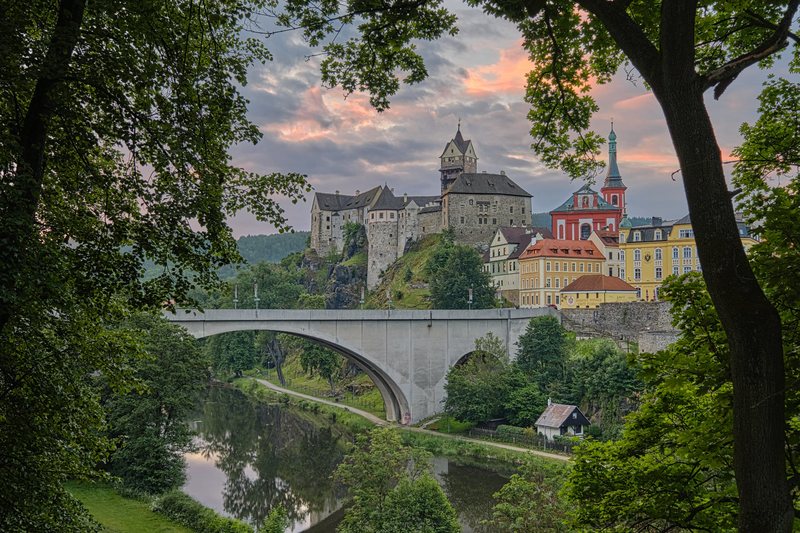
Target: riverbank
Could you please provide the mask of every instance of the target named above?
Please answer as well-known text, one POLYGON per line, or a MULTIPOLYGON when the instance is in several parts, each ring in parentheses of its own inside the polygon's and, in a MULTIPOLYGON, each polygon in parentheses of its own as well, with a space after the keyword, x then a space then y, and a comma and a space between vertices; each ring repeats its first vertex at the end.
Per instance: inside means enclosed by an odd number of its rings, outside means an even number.
POLYGON ((106 484, 70 482, 64 486, 75 498, 79 500, 97 522, 103 526, 105 532, 112 533, 191 533, 191 530, 151 510, 150 503, 144 501, 122 496, 112 487, 106 484))
POLYGON ((521 457, 532 455, 544 459, 565 463, 569 462, 570 457, 558 454, 540 451, 508 444, 481 440, 419 428, 391 424, 365 411, 308 395, 280 387, 266 380, 252 378, 251 383, 257 383, 274 393, 292 396, 307 401, 317 402, 329 407, 356 415, 376 425, 390 425, 399 429, 405 434, 409 433, 419 435, 415 438, 406 436, 404 440, 410 444, 425 448, 435 453, 451 454, 445 453, 448 448, 452 450, 452 455, 459 455, 466 452, 470 457, 480 456, 495 460, 508 460, 508 452, 517 455, 510 460, 517 463, 521 457), (431 442, 431 439, 442 439, 461 444, 447 446, 431 442), (485 450, 496 450, 493 454, 485 450))

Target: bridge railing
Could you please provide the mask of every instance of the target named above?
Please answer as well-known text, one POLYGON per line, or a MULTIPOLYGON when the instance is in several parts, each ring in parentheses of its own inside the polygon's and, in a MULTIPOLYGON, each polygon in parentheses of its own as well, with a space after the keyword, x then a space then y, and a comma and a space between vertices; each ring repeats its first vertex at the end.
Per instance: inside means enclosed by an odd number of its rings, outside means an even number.
POLYGON ((471 428, 468 434, 470 437, 482 440, 488 440, 521 446, 550 452, 561 453, 571 455, 577 443, 567 442, 555 442, 542 435, 510 435, 501 433, 493 430, 477 428, 471 428))

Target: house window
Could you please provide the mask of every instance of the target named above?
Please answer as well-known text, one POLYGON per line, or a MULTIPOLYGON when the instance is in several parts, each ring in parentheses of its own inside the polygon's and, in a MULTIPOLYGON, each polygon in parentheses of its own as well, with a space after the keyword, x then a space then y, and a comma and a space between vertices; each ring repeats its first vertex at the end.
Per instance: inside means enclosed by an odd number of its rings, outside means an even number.
POLYGON ((567 272, 568 268, 567 269, 568 265, 565 261, 562 266, 563 271, 566 272, 567 272))
POLYGON ((635 268, 634 271, 634 280, 637 281, 641 280, 641 269, 639 268, 635 268))
POLYGON ((641 234, 639 231, 635 231, 633 236, 633 240, 634 242, 638 242, 641 241, 641 234))
POLYGON ((654 231, 654 240, 662 240, 662 230, 658 229, 654 231))
POLYGON ((635 249, 634 252, 634 261, 641 261, 641 253, 640 249, 635 249))
POLYGON ((580 263, 579 266, 579 270, 580 272, 584 272, 584 263, 580 263))
POLYGON ((545 281, 545 288, 550 288, 551 286, 551 278, 549 277, 547 277, 545 281))
POLYGON ((672 273, 672 275, 676 276, 679 275, 679 268, 676 264, 676 266, 673 266, 672 273))
POLYGON ((612 195, 611 201, 612 199, 612 205, 617 206, 618 204, 618 199, 617 195, 612 195))
POLYGON ((551 270, 551 264, 548 260, 548 262, 546 262, 546 272, 550 272, 551 270))
POLYGON ((657 261, 661 261, 662 259, 662 249, 660 248, 656 248, 655 251, 655 260, 657 261))
POLYGON ((684 274, 691 272, 692 269, 691 266, 684 266, 683 271, 684 274))
POLYGON ((675 259, 679 259, 679 252, 678 247, 673 247, 672 250, 672 258, 675 259))
POLYGON ((679 238, 694 238, 693 229, 682 229, 680 230, 679 231, 679 238))
POLYGON ((683 248, 683 258, 686 259, 691 259, 692 255, 692 248, 687 246, 683 248))
POLYGON ((560 280, 559 278, 555 278, 555 288, 560 288, 560 280))
POLYGON ((591 233, 591 225, 587 223, 581 225, 580 230, 580 239, 583 240, 587 240, 589 237, 591 233))
POLYGON ((619 242, 623 244, 626 242, 625 238, 625 234, 621 232, 620 231, 619 238, 619 242))
POLYGON ((625 278, 625 268, 623 267, 621 267, 619 273, 619 278, 624 280, 625 278))
POLYGON ((547 294, 546 300, 548 305, 550 305, 552 302, 552 298, 551 294, 547 294))
POLYGON ((576 272, 576 264, 577 263, 573 262, 571 264, 571 270, 572 272, 576 272))
POLYGON ((560 270, 560 264, 559 262, 555 262, 554 265, 555 268, 553 269, 557 272, 561 271, 560 270))
POLYGON ((655 279, 657 280, 661 280, 662 278, 662 268, 660 267, 656 267, 655 270, 655 279))

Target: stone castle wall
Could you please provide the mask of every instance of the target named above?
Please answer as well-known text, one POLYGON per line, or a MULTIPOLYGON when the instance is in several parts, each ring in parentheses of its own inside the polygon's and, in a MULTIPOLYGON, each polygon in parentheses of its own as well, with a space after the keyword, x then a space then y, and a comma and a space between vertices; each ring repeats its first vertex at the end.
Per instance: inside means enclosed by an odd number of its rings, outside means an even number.
POLYGON ((594 337, 599 336, 612 338, 619 343, 637 342, 641 352, 651 352, 663 349, 677 339, 678 332, 672 325, 669 302, 630 302, 626 303, 603 303, 596 309, 561 309, 562 322, 565 328, 581 336, 594 337))
POLYGON ((472 245, 488 245, 499 226, 529 226, 531 222, 531 202, 529 197, 498 195, 466 194, 447 194, 443 209, 446 226, 454 229, 456 241, 472 245))
POLYGON ((367 283, 367 288, 372 289, 379 284, 381 275, 390 265, 396 261, 398 257, 398 242, 401 238, 398 236, 399 226, 397 219, 389 221, 370 221, 367 226, 368 252, 367 283))

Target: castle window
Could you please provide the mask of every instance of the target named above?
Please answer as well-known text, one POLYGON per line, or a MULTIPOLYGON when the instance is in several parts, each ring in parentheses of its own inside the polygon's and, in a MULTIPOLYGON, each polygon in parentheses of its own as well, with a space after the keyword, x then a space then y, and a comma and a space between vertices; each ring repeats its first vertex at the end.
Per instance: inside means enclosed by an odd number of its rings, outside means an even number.
POLYGON ((510 219, 509 225, 513 226, 513 219, 510 219))
POLYGON ((491 219, 493 220, 492 224, 496 226, 497 224, 497 219, 495 218, 491 219))
POLYGON ((370 213, 370 219, 373 220, 374 220, 375 216, 375 213, 370 213))
POLYGON ((394 212, 390 212, 390 218, 393 219, 395 218, 395 214, 394 212))
POLYGON ((379 219, 383 219, 384 217, 384 212, 380 212, 379 215, 379 219))
POLYGON ((330 216, 326 216, 326 221, 330 221, 330 216))
POLYGON ((522 207, 522 213, 524 216, 525 212, 525 207, 522 207))
POLYGON ((510 206, 510 213, 513 213, 513 206, 510 206))
POLYGON ((461 216, 460 219, 460 223, 463 224, 465 223, 465 220, 463 216, 461 216))
POLYGON ((469 199, 469 205, 472 206, 473 204, 473 199, 469 199))

